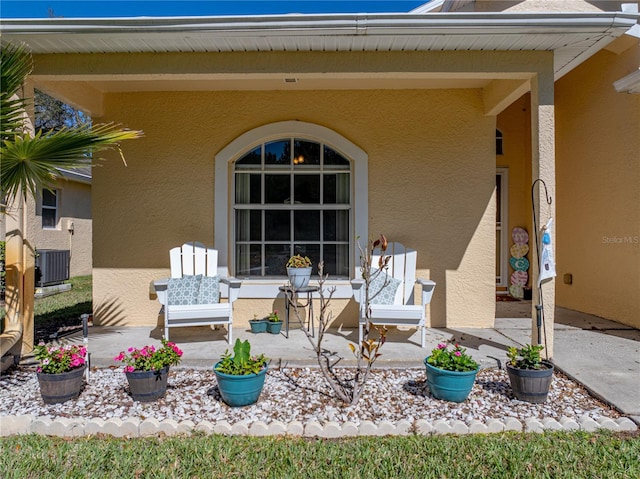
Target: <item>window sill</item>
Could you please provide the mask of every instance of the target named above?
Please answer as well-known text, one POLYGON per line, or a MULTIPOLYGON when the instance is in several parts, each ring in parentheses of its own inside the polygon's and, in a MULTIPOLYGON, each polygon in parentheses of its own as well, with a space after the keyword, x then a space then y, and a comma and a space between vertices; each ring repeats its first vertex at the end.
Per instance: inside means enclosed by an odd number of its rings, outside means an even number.
MULTIPOLYGON (((243 279, 239 294, 239 299, 248 298, 266 298, 273 299, 283 294, 278 288, 287 284, 286 280, 270 279, 261 280, 253 279, 243 279)), ((332 287, 337 287, 332 298, 341 299, 346 299, 351 298, 353 294, 350 282, 349 280, 327 280, 324 284, 325 290, 332 287)), ((309 283, 310 286, 318 286, 318 280, 311 280, 309 283)))

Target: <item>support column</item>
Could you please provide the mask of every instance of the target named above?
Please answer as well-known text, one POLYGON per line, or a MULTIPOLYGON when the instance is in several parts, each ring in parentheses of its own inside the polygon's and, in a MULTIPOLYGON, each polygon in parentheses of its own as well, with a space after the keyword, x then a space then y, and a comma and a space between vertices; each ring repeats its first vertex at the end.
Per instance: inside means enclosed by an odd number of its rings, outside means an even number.
MULTIPOLYGON (((0 349, 3 356, 7 351, 16 356, 24 355, 33 351, 34 343, 35 252, 32 244, 28 239, 28 233, 29 229, 26 220, 26 201, 23 197, 8 198, 8 204, 6 216, 6 256, 5 260, 6 272, 6 316, 5 331, 3 335, 3 343, 0 349)), ((32 102, 26 112, 28 119, 25 124, 29 134, 34 134, 34 114, 32 102)), ((34 87, 32 82, 28 80, 23 87, 22 97, 29 98, 34 98, 34 87)))
MULTIPOLYGON (((547 204, 544 187, 539 181, 536 185, 533 196, 537 219, 539 245, 542 240, 539 230, 547 223, 550 218, 555 218, 555 194, 556 190, 555 175, 555 127, 554 82, 552 67, 536 76, 531 81, 532 182, 539 178, 543 180, 546 184, 549 195, 553 200, 551 206, 547 204)), ((545 348, 542 352, 542 357, 553 358, 555 303, 555 279, 547 280, 539 289, 537 284, 539 273, 539 252, 536 247, 534 225, 532 220, 530 240, 531 249, 532 317, 532 323, 531 344, 538 344, 538 337, 545 348), (543 307, 541 328, 538 328, 536 304, 543 307)), ((555 257, 556 240, 555 235, 556 228, 552 228, 553 233, 551 239, 555 257)))

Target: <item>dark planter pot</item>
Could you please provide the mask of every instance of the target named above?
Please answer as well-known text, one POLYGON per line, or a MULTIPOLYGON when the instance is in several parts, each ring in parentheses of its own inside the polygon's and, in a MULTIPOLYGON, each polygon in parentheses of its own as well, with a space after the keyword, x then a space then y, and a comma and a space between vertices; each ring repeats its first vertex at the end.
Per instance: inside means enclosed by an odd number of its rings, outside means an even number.
POLYGON ((544 403, 547 399, 549 390, 553 376, 554 366, 550 362, 541 361, 547 368, 538 370, 530 369, 519 369, 507 364, 507 371, 513 392, 515 397, 520 400, 532 403, 544 403))
POLYGON ((82 388, 85 370, 85 366, 63 373, 52 374, 42 373, 37 373, 42 399, 47 404, 51 404, 62 403, 78 397, 82 388))
POLYGON ((214 372, 216 376, 220 393, 224 402, 232 407, 240 407, 250 405, 256 403, 260 395, 263 388, 267 370, 267 366, 258 374, 243 375, 241 376, 222 373, 216 370, 220 363, 217 363, 214 367, 214 372))
POLYGON ((264 319, 260 319, 262 320, 249 320, 249 322, 251 329, 252 333, 263 333, 267 331, 267 325, 268 321, 264 319))
POLYGON ((280 334, 282 326, 282 321, 279 321, 275 322, 269 321, 267 324, 267 331, 272 334, 280 334))
POLYGON ((166 392, 169 369, 169 365, 159 370, 153 371, 139 371, 127 372, 126 375, 129 385, 130 393, 134 400, 141 402, 147 402, 154 401, 164 396, 166 392))
POLYGON ((426 368, 427 380, 427 384, 433 396, 438 399, 454 402, 462 402, 466 400, 473 387, 478 370, 466 372, 460 372, 444 370, 433 366, 428 363, 429 356, 424 361, 426 368))
POLYGON ((289 279, 291 285, 293 289, 298 289, 307 287, 309 282, 312 271, 312 267, 300 268, 293 268, 287 267, 287 272, 289 279))

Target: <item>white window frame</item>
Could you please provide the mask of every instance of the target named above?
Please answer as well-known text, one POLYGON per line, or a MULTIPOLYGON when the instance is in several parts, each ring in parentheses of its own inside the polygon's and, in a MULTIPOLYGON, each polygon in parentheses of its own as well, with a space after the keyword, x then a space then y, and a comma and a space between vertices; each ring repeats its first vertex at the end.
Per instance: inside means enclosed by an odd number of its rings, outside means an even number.
POLYGON ((47 190, 48 189, 43 189, 41 195, 40 201, 41 211, 41 225, 43 230, 58 230, 59 214, 59 201, 60 191, 56 189, 47 190), (53 210, 55 214, 54 226, 44 226, 44 210, 53 210), (48 191, 54 194, 55 198, 55 206, 49 206, 44 204, 44 197, 45 191, 48 191))
MULTIPOLYGON (((232 198, 232 183, 234 176, 234 161, 247 151, 263 143, 287 137, 293 137, 323 143, 334 149, 353 162, 352 168, 353 200, 352 205, 353 229, 356 234, 352 244, 353 256, 357 256, 355 237, 366 243, 368 239, 368 155, 359 147, 336 132, 326 127, 310 123, 297 121, 282 121, 261 126, 244 133, 223 148, 215 157, 215 201, 214 244, 219 253, 220 269, 221 274, 233 273, 229 268, 229 264, 233 264, 233 248, 229 248, 233 241, 232 198)), ((283 280, 272 278, 251 278, 243 281, 241 296, 256 298, 275 298, 279 292, 278 287, 283 285, 283 280)), ((329 280, 326 285, 335 285, 337 289, 334 298, 349 298, 352 294, 349 280, 329 280)), ((356 257, 350 276, 355 278, 355 268, 359 268, 359 258, 356 257)))

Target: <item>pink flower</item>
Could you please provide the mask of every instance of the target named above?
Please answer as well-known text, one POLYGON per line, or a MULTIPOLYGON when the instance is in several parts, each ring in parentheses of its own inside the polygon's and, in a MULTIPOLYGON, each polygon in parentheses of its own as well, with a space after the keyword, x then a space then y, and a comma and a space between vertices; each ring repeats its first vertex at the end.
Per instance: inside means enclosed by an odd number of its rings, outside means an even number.
POLYGON ((132 366, 129 365, 124 368, 125 373, 127 372, 131 372, 135 371, 135 368, 132 366))
POLYGON ((439 343, 437 347, 439 349, 446 349, 446 344, 442 343, 439 343))
POLYGON ((114 358, 114 361, 123 361, 125 356, 124 352, 121 352, 119 355, 114 358))
POLYGON ((455 351, 454 354, 455 356, 459 357, 461 356, 461 352, 459 351, 455 351))

